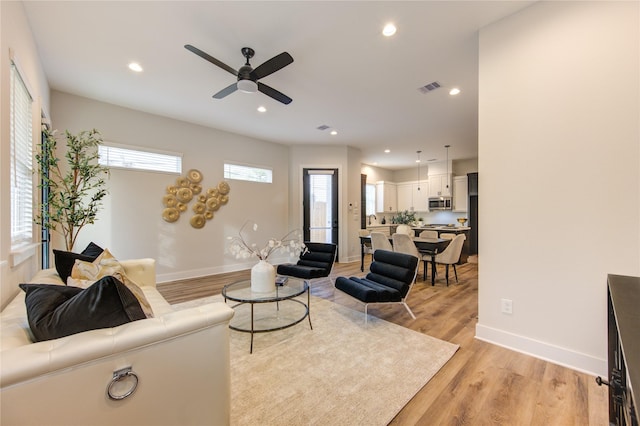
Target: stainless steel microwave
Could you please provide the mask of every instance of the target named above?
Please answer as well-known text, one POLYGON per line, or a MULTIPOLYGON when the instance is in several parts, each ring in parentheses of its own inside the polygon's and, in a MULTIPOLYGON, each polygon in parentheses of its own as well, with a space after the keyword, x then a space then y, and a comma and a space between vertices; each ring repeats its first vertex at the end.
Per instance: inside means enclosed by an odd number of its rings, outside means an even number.
POLYGON ((438 210, 452 210, 452 201, 451 197, 432 197, 428 199, 428 207, 429 211, 438 210))

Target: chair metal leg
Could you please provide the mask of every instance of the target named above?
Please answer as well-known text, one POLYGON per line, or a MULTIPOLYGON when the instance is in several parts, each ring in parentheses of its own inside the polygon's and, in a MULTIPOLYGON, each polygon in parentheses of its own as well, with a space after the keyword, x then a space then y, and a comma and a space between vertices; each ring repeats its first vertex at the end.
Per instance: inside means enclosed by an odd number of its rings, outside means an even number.
POLYGON ((453 264, 454 274, 455 272, 456 283, 458 283, 457 271, 456 266, 457 265, 453 264))
POLYGON ((365 303, 364 314, 365 312, 365 324, 369 323, 368 322, 368 304, 365 303))
POLYGON ((406 309, 413 319, 416 319, 415 315, 413 313, 409 307, 406 303, 407 302, 402 302, 402 303, 406 309))

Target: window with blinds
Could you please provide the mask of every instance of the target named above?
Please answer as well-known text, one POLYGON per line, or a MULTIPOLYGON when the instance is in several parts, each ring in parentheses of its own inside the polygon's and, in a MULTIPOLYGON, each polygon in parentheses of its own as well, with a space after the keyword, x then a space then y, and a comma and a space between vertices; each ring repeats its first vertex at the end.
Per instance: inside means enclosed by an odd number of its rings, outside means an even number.
POLYGON ((273 176, 272 175, 272 169, 262 168, 245 165, 226 163, 224 165, 224 178, 227 179, 240 180, 265 183, 272 183, 273 176))
POLYGON ((137 148, 106 143, 99 145, 99 164, 112 168, 116 168, 140 170, 182 174, 182 154, 156 151, 141 150, 137 148))
POLYGON ((33 220, 33 202, 32 193, 33 189, 32 170, 33 145, 32 132, 32 98, 27 87, 14 62, 12 62, 10 73, 10 135, 11 211, 11 243, 12 247, 32 242, 33 220))
POLYGON ((376 186, 373 184, 366 184, 366 215, 375 215, 376 211, 376 186))

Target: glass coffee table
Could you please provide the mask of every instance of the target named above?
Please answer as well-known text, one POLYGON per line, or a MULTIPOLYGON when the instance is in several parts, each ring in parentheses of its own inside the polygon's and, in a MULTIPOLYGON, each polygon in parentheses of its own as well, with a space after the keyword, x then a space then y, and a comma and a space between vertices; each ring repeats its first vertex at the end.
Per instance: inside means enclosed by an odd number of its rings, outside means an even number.
POLYGON ((284 285, 276 287, 275 291, 264 293, 251 291, 251 280, 245 280, 226 285, 222 291, 222 296, 227 300, 239 302, 231 306, 236 312, 229 326, 230 329, 251 334, 250 353, 252 353, 254 334, 274 331, 284 329, 297 324, 307 318, 311 329, 312 327, 309 308, 310 302, 309 286, 304 280, 289 277, 284 285), (307 292, 307 303, 295 298, 307 292))

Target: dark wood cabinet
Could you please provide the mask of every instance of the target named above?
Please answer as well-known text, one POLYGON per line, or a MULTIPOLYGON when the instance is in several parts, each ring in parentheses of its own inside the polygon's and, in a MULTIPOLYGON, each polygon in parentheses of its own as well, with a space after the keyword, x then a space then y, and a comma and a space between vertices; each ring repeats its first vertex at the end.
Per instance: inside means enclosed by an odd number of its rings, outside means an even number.
POLYGON ((607 384, 609 388, 609 421, 611 425, 622 425, 638 426, 637 408, 637 401, 633 391, 640 389, 640 277, 634 277, 615 275, 608 275, 608 382, 598 378, 598 384, 607 384))
POLYGON ((468 236, 468 251, 470 255, 478 254, 478 172, 467 174, 468 180, 468 195, 469 199, 468 204, 469 218, 469 225, 471 229, 468 236))

